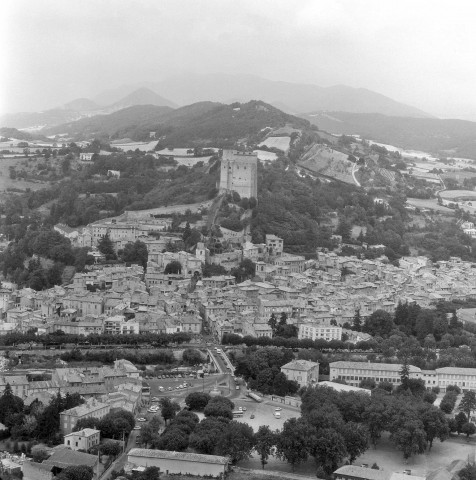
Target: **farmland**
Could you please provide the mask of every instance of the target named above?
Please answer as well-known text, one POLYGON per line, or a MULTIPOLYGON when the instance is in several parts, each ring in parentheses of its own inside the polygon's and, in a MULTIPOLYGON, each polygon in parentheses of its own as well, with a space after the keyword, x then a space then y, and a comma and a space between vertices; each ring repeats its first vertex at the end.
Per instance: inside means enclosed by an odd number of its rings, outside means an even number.
POLYGON ((298 164, 316 173, 337 179, 347 183, 354 184, 352 173, 353 163, 348 160, 348 155, 335 150, 334 150, 324 145, 314 144, 305 154, 298 164))

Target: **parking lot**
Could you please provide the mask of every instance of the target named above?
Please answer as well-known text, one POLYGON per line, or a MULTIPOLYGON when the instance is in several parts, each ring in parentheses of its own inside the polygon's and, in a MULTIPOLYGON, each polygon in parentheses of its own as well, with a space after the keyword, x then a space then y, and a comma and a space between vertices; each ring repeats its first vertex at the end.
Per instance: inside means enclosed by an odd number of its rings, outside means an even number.
POLYGON ((235 406, 235 410, 237 410, 241 407, 245 407, 246 409, 243 416, 234 419, 248 424, 252 427, 254 431, 257 431, 261 425, 268 425, 272 430, 281 429, 285 421, 291 418, 300 417, 300 411, 298 409, 284 405, 285 406, 266 402, 258 403, 248 397, 242 396, 233 399, 235 406), (280 418, 276 418, 275 414, 276 408, 281 408, 280 412, 280 418))

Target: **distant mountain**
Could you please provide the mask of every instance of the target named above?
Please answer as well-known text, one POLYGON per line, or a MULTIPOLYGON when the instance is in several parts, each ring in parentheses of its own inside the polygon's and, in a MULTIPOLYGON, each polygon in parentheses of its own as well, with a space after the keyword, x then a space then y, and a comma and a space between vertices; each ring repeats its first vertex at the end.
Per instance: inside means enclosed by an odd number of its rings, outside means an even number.
POLYGON ((204 100, 226 102, 232 98, 242 102, 258 99, 271 104, 277 107, 286 108, 287 113, 300 113, 319 110, 342 111, 361 113, 381 113, 387 115, 419 117, 430 117, 432 116, 416 108, 396 101, 378 93, 362 88, 354 88, 342 85, 330 87, 321 87, 316 85, 267 80, 256 76, 240 74, 236 75, 218 74, 195 75, 187 74, 166 79, 160 82, 148 83, 144 85, 180 105, 189 104, 204 100))
POLYGON ((27 132, 24 132, 14 128, 8 128, 4 127, 0 129, 0 137, 11 138, 15 138, 13 139, 28 141, 41 139, 45 139, 45 137, 38 135, 31 134, 27 132))
POLYGON ((145 88, 140 88, 119 99, 113 104, 106 106, 101 106, 92 100, 85 98, 80 98, 72 101, 64 105, 63 108, 57 108, 41 112, 36 112, 13 114, 8 114, 0 118, 0 126, 20 128, 29 128, 36 127, 39 129, 53 127, 57 125, 68 124, 71 122, 90 117, 109 114, 136 105, 151 105, 169 107, 175 107, 176 105, 149 89, 145 88))
POLYGON ((143 87, 134 91, 123 98, 114 103, 107 108, 109 109, 120 110, 131 106, 140 105, 148 105, 165 106, 173 108, 177 108, 177 105, 162 97, 148 88, 143 87))
POLYGON ((345 112, 315 112, 301 116, 317 126, 321 130, 336 134, 355 134, 367 139, 405 149, 420 150, 435 154, 439 154, 447 156, 472 158, 476 159, 476 122, 452 119, 396 117, 377 114, 361 114, 345 112))
POLYGON ((86 98, 79 98, 68 103, 64 105, 64 110, 70 110, 78 112, 85 112, 97 110, 101 108, 98 104, 91 100, 86 98))
POLYGON ((137 141, 148 139, 151 131, 156 132, 156 137, 161 139, 161 146, 231 146, 239 140, 257 135, 266 127, 278 128, 289 124, 299 128, 306 128, 310 126, 309 122, 281 111, 261 101, 252 101, 245 104, 236 103, 227 105, 211 102, 200 102, 173 110, 168 107, 158 107, 150 105, 129 107, 109 115, 101 115, 45 129, 44 134, 68 133, 78 140, 90 138, 94 136, 106 139, 130 138, 137 141))
POLYGON ((120 131, 134 128, 138 125, 144 125, 158 121, 166 114, 172 110, 170 107, 165 107, 150 105, 140 105, 126 108, 110 114, 103 114, 85 118, 52 127, 45 128, 42 132, 47 135, 66 133, 79 139, 88 139, 94 137, 110 137, 120 131))

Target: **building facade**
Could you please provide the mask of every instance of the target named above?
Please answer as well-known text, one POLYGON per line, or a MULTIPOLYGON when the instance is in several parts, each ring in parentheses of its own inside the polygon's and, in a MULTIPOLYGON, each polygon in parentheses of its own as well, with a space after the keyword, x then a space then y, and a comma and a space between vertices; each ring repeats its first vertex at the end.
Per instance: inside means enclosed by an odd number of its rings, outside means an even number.
POLYGON ((315 362, 311 362, 306 360, 295 360, 286 364, 281 367, 281 372, 285 375, 288 380, 293 380, 297 382, 301 387, 312 385, 318 383, 319 369, 319 363, 315 362))
POLYGON ((81 450, 88 451, 92 447, 100 443, 100 431, 95 429, 86 428, 82 430, 77 432, 73 432, 64 436, 64 445, 74 450, 81 450))
POLYGON ((241 152, 229 150, 223 150, 223 154, 221 164, 221 169, 219 189, 222 192, 230 192, 235 191, 243 198, 248 198, 252 197, 257 198, 257 154, 250 152, 241 152))

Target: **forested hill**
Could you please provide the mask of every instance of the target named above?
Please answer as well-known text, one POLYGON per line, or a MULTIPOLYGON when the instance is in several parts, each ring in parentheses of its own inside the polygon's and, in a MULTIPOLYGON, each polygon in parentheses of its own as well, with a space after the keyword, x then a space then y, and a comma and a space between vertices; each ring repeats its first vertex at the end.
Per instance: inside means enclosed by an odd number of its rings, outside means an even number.
POLYGON ((416 118, 388 116, 380 114, 339 112, 315 112, 303 116, 321 129, 331 133, 352 135, 357 134, 367 139, 406 149, 421 150, 436 154, 440 153, 447 156, 476 158, 476 122, 452 119, 416 118))
POLYGON ((47 134, 68 133, 78 139, 86 139, 92 136, 106 140, 121 138, 130 138, 137 141, 148 140, 150 131, 156 132, 156 138, 161 138, 161 147, 205 146, 222 147, 232 146, 242 139, 251 140, 260 138, 263 128, 279 128, 289 124, 297 128, 310 128, 310 123, 306 120, 287 114, 272 106, 260 101, 251 101, 244 104, 235 103, 230 105, 208 102, 202 102, 173 110, 166 107, 142 106, 131 107, 108 115, 97 116, 58 126, 47 130, 47 134))

